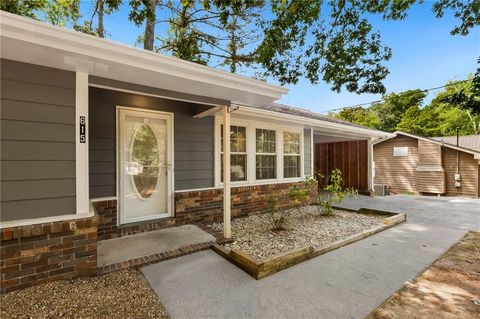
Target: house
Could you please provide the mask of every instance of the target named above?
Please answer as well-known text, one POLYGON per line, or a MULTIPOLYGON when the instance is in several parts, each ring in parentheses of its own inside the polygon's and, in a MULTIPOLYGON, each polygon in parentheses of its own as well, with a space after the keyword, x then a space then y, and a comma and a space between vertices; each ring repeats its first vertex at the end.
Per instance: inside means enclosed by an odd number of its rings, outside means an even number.
POLYGON ((178 225, 225 220, 224 237, 230 238, 230 218, 261 211, 268 196, 286 194, 314 171, 313 141, 321 137, 336 140, 363 140, 368 146, 364 170, 368 172, 367 189, 373 189, 371 144, 375 139, 385 137, 386 133, 333 120, 311 113, 305 114, 292 108, 271 104, 288 92, 285 88, 62 28, 0 11, 1 43, 1 241, 1 291, 16 289, 44 281, 95 273, 97 268, 97 241, 178 225))
POLYGON ((374 149, 375 174, 374 181, 376 185, 387 185, 389 193, 405 193, 429 195, 462 196, 480 198, 480 135, 460 136, 457 143, 457 137, 445 137, 427 138, 403 132, 395 132, 390 137, 374 142, 374 149))

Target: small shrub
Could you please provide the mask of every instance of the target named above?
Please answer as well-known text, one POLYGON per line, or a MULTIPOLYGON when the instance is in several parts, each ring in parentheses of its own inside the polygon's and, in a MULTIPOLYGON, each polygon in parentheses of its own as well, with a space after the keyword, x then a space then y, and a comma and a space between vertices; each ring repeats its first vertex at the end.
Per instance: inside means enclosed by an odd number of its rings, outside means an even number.
POLYGON ((285 226, 287 222, 287 210, 279 205, 279 199, 276 197, 271 196, 268 200, 268 204, 265 213, 269 215, 271 224, 272 226, 272 231, 280 231, 285 230, 285 226))
MULTIPOLYGON (((347 196, 356 196, 358 193, 356 189, 352 188, 348 188, 344 189, 342 185, 343 180, 342 176, 342 172, 338 169, 334 169, 331 173, 327 183, 319 194, 318 199, 318 206, 321 213, 327 215, 333 215, 333 204, 340 202, 347 196)), ((326 178, 324 176, 320 175, 322 178, 326 178)))
POLYGON ((311 188, 313 189, 317 189, 318 185, 318 180, 312 175, 307 175, 305 178, 305 184, 311 188))
POLYGON ((308 190, 296 187, 292 190, 291 195, 290 195, 294 205, 295 210, 299 213, 300 213, 305 210, 308 206, 310 202, 310 195, 308 190))

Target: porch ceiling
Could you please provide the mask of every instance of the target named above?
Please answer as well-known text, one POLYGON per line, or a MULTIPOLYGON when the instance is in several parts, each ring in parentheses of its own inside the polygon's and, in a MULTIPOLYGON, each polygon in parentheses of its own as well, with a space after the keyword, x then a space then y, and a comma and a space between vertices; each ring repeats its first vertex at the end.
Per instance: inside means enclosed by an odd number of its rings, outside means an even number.
POLYGON ((90 75, 189 94, 219 99, 252 106, 267 104, 279 99, 284 94, 289 91, 285 88, 268 84, 264 82, 221 71, 194 63, 156 53, 59 27, 0 11, 1 39, 1 57, 8 59, 71 71, 87 71, 90 75))

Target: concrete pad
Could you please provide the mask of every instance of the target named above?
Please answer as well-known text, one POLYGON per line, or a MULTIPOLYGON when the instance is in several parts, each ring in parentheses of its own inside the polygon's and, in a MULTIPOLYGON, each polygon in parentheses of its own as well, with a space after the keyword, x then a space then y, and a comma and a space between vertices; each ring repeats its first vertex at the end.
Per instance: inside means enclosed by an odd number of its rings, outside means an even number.
POLYGON ((169 228, 156 231, 142 233, 114 239, 99 241, 97 244, 97 255, 99 267, 116 263, 136 258, 147 256, 196 244, 215 241, 215 238, 210 234, 193 225, 184 225, 184 226, 169 228))
POLYGON ((344 207, 358 208, 367 207, 407 213, 407 222, 357 242, 299 264, 261 280, 257 281, 212 251, 205 251, 141 268, 143 273, 173 319, 180 318, 363 318, 388 298, 407 281, 413 279, 468 231, 480 229, 480 200, 441 198, 426 198, 418 196, 391 196, 378 198, 360 197, 343 202, 344 207))

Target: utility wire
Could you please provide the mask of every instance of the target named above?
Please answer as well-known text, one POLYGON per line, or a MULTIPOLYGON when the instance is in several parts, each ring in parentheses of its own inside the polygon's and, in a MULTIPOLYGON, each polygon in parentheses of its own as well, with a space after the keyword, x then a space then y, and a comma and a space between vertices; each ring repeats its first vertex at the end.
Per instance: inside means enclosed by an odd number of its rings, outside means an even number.
MULTIPOLYGON (((358 107, 367 105, 371 105, 377 103, 383 102, 386 100, 384 99, 381 99, 373 101, 359 104, 358 104, 342 107, 340 108, 330 109, 319 113, 326 113, 338 111, 345 109, 358 107)), ((448 83, 444 85, 426 89, 420 91, 423 92, 427 92, 431 91, 436 90, 450 86, 472 81, 472 79, 466 79, 468 80, 457 81, 452 83, 448 83)))

